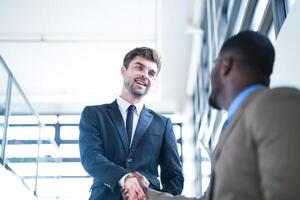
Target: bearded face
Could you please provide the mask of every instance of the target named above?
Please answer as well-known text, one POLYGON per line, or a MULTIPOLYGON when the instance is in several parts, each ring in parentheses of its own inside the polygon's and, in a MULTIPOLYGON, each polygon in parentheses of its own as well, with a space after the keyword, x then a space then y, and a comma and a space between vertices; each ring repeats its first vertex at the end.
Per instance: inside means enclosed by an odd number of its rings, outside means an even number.
POLYGON ((132 95, 137 98, 140 98, 144 96, 148 93, 152 86, 155 80, 157 73, 157 66, 155 62, 145 59, 140 56, 138 56, 132 60, 129 64, 128 68, 123 67, 122 69, 122 73, 124 80, 124 86, 128 92, 132 95))
POLYGON ((150 88, 149 84, 146 82, 148 82, 144 77, 140 76, 135 77, 133 76, 128 76, 124 78, 124 85, 127 90, 134 96, 138 98, 140 98, 146 95, 148 92, 150 88))

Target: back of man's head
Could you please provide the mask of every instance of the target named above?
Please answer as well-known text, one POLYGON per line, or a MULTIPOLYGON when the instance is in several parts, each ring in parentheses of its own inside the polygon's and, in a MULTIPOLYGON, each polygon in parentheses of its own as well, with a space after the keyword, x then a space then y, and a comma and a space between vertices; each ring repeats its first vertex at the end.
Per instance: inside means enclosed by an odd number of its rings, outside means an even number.
POLYGON ((243 31, 225 41, 221 49, 220 53, 229 52, 233 52, 238 60, 242 65, 250 70, 255 74, 261 76, 266 80, 265 84, 268 85, 270 76, 273 70, 273 65, 275 57, 275 53, 274 48, 272 44, 268 38, 264 35, 258 32, 250 31, 243 31))

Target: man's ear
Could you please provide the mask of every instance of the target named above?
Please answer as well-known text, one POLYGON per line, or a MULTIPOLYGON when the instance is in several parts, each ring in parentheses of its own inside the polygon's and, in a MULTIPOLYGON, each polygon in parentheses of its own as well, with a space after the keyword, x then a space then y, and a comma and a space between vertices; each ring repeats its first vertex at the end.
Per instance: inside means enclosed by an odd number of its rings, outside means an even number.
POLYGON ((223 67, 222 68, 222 73, 224 76, 228 75, 231 71, 232 70, 234 61, 232 56, 231 55, 227 55, 225 56, 224 57, 222 63, 223 67))
POLYGON ((125 73, 127 69, 123 66, 121 68, 121 74, 124 75, 124 73, 125 73))

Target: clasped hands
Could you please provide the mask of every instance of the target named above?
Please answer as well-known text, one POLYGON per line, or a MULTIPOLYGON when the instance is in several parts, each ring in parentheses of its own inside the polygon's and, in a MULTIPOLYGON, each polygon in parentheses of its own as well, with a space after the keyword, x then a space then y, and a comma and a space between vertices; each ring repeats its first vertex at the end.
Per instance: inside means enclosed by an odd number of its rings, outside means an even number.
POLYGON ((124 200, 146 200, 145 189, 148 188, 149 184, 149 181, 143 176, 139 173, 137 172, 136 172, 129 174, 125 179, 123 188, 122 189, 122 195, 124 200))

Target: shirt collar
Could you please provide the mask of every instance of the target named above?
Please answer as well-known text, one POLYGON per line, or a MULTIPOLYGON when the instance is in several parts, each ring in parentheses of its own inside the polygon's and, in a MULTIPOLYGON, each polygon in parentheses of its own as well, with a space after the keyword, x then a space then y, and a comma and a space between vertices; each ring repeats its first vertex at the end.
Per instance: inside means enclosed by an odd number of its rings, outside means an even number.
MULTIPOLYGON (((131 104, 121 97, 119 95, 117 98, 117 103, 119 107, 123 113, 126 113, 128 108, 131 104)), ((136 111, 139 116, 142 110, 144 105, 143 102, 139 102, 133 105, 137 106, 136 107, 136 111)))
POLYGON ((228 115, 227 119, 230 120, 231 120, 234 115, 240 106, 251 93, 256 90, 260 88, 266 87, 264 85, 260 84, 255 84, 246 88, 239 93, 234 99, 230 105, 228 111, 228 115))

